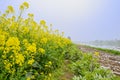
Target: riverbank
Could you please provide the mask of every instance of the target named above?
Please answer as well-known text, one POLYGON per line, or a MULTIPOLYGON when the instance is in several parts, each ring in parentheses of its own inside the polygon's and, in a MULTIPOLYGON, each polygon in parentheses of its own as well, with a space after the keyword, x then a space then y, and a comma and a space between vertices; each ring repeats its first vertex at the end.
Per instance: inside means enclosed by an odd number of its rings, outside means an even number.
MULTIPOLYGON (((119 55, 111 54, 110 50, 108 50, 97 48, 87 46, 83 45, 78 45, 78 47, 82 52, 87 53, 93 53, 98 52, 99 54, 99 62, 101 66, 112 70, 114 74, 118 75, 119 77, 120 75, 120 56, 119 55)), ((117 52, 119 51, 114 51, 111 53, 117 52)), ((112 51, 112 50, 111 49, 111 51, 112 51)))

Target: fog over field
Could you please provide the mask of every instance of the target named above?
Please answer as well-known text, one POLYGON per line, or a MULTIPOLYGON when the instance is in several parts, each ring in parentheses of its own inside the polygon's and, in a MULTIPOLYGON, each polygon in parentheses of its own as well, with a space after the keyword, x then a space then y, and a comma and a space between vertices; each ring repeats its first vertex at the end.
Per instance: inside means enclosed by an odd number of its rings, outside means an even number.
MULTIPOLYGON (((36 21, 39 22, 40 19, 42 19, 46 20, 48 24, 52 23, 54 29, 58 29, 62 32, 63 30, 65 33, 65 37, 70 36, 73 41, 84 41, 103 40, 109 40, 120 39, 120 33, 119 35, 120 27, 120 5, 120 0, 0 0, 0 5, 3 7, 0 7, 1 13, 3 13, 6 9, 8 5, 13 5, 17 13, 18 11, 18 6, 25 1, 29 3, 30 4, 30 8, 28 9, 26 13, 29 12, 34 13, 35 17, 34 15, 36 21)), ((22 15, 25 17, 28 15, 22 15)), ((18 15, 16 12, 15 14, 18 15)))
POLYGON ((93 47, 104 48, 108 49, 119 50, 120 52, 120 40, 116 40, 118 39, 114 40, 98 40, 85 42, 79 41, 73 42, 77 44, 88 45, 93 47))

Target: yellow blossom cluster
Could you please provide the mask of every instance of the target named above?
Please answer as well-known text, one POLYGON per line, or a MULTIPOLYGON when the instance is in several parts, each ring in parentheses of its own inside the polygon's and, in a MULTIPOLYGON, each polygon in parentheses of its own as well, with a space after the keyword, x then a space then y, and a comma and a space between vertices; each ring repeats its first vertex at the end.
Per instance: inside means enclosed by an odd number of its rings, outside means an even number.
POLYGON ((17 37, 10 37, 6 42, 6 46, 8 47, 15 46, 19 46, 20 44, 20 42, 17 37))
POLYGON ((94 52, 95 57, 96 56, 99 56, 101 54, 98 52, 94 52))
POLYGON ((29 44, 27 48, 27 51, 36 53, 36 44, 34 43, 30 44, 29 44))
POLYGON ((16 53, 15 55, 16 61, 15 60, 16 64, 19 64, 19 66, 23 66, 22 65, 24 62, 24 58, 23 54, 16 53))
MULTIPOLYGON (((63 36, 63 32, 62 34, 57 30, 52 30, 52 24, 49 26, 51 27, 50 29, 47 25, 45 20, 41 20, 40 23, 38 23, 33 19, 34 17, 34 15, 29 13, 28 16, 29 17, 25 19, 21 17, 22 13, 26 10, 25 9, 29 8, 29 4, 26 2, 24 2, 20 7, 20 14, 17 18, 13 13, 15 12, 13 7, 12 6, 8 6, 8 8, 6 12, 4 14, 0 15, 0 64, 2 67, 0 66, 0 71, 4 71, 0 73, 0 76, 3 75, 5 76, 6 74, 10 76, 6 76, 9 80, 13 80, 15 77, 15 80, 22 80, 19 78, 23 77, 27 80, 33 79, 28 75, 33 76, 34 73, 35 76, 37 76, 33 78, 39 78, 39 75, 45 75, 43 76, 49 75, 49 77, 51 76, 51 72, 56 68, 60 66, 60 63, 64 57, 63 53, 67 52, 67 48, 72 42, 68 39, 63 36), (11 14, 9 18, 9 14, 11 14), (42 72, 43 74, 40 73, 42 72)), ((38 79, 41 80, 45 80, 42 78, 38 79)), ((1 79, 5 79, 3 78, 1 77, 1 79)))
POLYGON ((28 64, 32 65, 34 63, 34 59, 30 59, 29 61, 28 59, 28 64))
POLYGON ((44 52, 46 51, 42 48, 38 48, 40 49, 38 51, 42 54, 46 53, 44 52))
POLYGON ((4 35, 0 35, 0 46, 4 46, 5 44, 5 36, 4 35))

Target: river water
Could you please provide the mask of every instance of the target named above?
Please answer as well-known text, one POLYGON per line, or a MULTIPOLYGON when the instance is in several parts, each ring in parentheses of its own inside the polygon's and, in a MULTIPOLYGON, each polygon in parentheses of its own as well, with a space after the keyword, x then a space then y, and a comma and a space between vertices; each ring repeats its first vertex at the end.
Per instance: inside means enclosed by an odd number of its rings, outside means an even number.
POLYGON ((103 45, 102 46, 98 45, 84 44, 87 45, 94 47, 102 48, 109 49, 116 50, 120 51, 120 47, 115 46, 103 45))
POLYGON ((110 49, 120 51, 120 47, 116 46, 104 45, 97 45, 86 43, 81 42, 83 43, 80 42, 74 42, 75 44, 79 44, 86 45, 99 48, 110 49))

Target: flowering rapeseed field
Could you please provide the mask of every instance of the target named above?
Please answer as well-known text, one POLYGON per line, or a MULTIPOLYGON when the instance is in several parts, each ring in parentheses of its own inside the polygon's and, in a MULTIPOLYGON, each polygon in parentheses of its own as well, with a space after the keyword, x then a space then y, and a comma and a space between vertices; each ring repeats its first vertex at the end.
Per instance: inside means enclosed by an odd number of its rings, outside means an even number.
POLYGON ((25 1, 19 8, 20 12, 19 16, 15 16, 14 14, 15 12, 13 7, 8 5, 8 9, 4 12, 6 13, 0 15, 0 80, 59 80, 63 79, 66 80, 61 76, 62 70, 67 73, 68 76, 69 72, 73 74, 73 76, 71 76, 72 80, 116 80, 111 72, 111 71, 101 68, 97 61, 99 57, 99 52, 95 52, 94 54, 88 54, 84 53, 77 49, 69 39, 64 37, 64 33, 63 32, 61 33, 57 30, 52 30, 52 25, 51 23, 48 27, 45 20, 40 20, 40 23, 37 23, 34 19, 34 15, 29 13, 27 18, 26 19, 22 17, 23 12, 27 9, 29 8, 29 4, 25 1), (64 66, 63 67, 63 63, 65 65, 71 64, 70 67, 64 66))
POLYGON ((71 41, 63 36, 63 33, 59 33, 59 31, 57 30, 52 30, 52 28, 47 26, 45 20, 41 20, 40 23, 35 22, 34 17, 34 15, 29 13, 28 16, 29 17, 25 19, 21 17, 23 12, 27 9, 29 8, 29 4, 26 2, 19 6, 20 14, 17 18, 14 14, 14 9, 12 6, 8 6, 8 8, 5 12, 5 13, 0 15, 0 80, 28 80, 35 79, 33 80, 39 79, 37 80, 42 80, 46 79, 47 80, 50 78, 52 71, 59 67, 64 59, 64 55, 67 50, 68 47, 72 44, 71 41))

